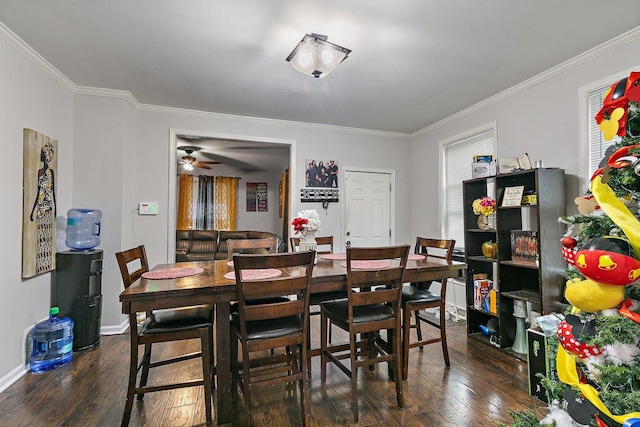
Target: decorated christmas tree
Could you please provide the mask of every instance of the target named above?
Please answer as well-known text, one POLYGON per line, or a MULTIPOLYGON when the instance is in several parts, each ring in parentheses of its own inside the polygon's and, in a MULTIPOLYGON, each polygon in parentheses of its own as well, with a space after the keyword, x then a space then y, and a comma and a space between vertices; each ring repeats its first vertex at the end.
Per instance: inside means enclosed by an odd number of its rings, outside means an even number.
POLYGON ((621 138, 609 148, 598 169, 591 178, 590 187, 585 195, 576 198, 579 214, 559 219, 568 225, 568 230, 562 241, 564 256, 569 266, 565 297, 570 305, 565 313, 565 320, 559 325, 553 350, 556 363, 556 371, 542 381, 550 404, 550 415, 538 423, 530 412, 511 413, 518 426, 554 425, 563 426, 640 426, 640 108, 640 72, 635 72, 613 85, 606 94, 602 108, 595 118, 606 140, 612 140, 617 134, 621 138))

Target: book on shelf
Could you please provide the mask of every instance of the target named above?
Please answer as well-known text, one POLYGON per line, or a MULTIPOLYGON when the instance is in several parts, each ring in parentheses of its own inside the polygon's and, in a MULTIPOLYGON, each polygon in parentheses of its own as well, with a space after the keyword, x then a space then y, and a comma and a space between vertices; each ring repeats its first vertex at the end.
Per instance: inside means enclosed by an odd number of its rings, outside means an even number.
POLYGON ((532 265, 537 265, 538 257, 538 246, 537 231, 511 230, 511 258, 513 262, 532 265))
POLYGON ((474 308, 480 310, 489 311, 490 299, 490 292, 493 286, 492 280, 485 278, 481 278, 477 279, 474 279, 474 308))

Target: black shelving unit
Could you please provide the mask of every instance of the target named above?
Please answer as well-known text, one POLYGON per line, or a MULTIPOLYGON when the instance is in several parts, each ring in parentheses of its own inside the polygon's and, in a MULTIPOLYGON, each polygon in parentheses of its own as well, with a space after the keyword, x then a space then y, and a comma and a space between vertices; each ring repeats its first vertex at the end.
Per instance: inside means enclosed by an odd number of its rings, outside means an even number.
POLYGON ((561 239, 566 229, 557 219, 565 214, 565 191, 564 170, 555 168, 541 168, 464 181, 465 260, 468 266, 466 278, 467 330, 469 336, 489 344, 489 338, 482 333, 481 327, 490 324, 497 328, 496 334, 500 348, 522 358, 527 356, 511 351, 515 336, 514 300, 524 300, 532 310, 544 314, 561 311, 564 306, 562 300, 565 278, 566 264, 562 256, 561 239), (523 263, 512 259, 511 248, 511 230, 537 231, 538 263, 523 263), (496 314, 474 307, 474 278, 475 274, 486 274, 498 292, 498 307, 496 314), (497 200, 496 225, 495 230, 482 230, 477 227, 477 216, 473 213, 472 204, 474 200, 489 195, 497 200), (500 207, 505 187, 524 186, 525 193, 536 193, 538 204, 515 207, 500 207), (497 243, 497 256, 494 260, 484 257, 481 249, 482 243, 489 240, 497 243))

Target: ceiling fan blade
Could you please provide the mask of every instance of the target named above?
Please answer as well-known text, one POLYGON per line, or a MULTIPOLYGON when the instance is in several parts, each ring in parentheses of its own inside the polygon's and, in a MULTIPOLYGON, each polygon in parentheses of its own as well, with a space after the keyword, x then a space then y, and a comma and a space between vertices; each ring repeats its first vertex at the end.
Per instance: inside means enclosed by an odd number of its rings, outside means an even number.
POLYGON ((199 161, 199 163, 204 164, 222 164, 222 162, 218 161, 199 161))
POLYGON ((192 164, 196 167, 202 168, 205 169, 210 169, 212 168, 200 162, 195 162, 192 164))

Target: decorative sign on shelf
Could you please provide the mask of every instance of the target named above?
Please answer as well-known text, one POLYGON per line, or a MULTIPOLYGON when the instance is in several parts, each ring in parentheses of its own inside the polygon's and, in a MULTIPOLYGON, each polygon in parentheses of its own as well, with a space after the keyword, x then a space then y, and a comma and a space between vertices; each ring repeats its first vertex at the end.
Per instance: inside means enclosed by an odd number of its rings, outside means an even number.
POLYGON ((521 206, 522 199, 524 192, 524 184, 523 186, 505 187, 501 207, 514 207, 521 206))

